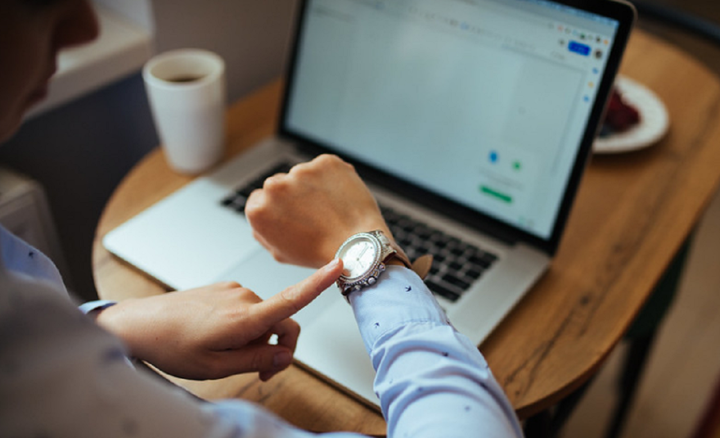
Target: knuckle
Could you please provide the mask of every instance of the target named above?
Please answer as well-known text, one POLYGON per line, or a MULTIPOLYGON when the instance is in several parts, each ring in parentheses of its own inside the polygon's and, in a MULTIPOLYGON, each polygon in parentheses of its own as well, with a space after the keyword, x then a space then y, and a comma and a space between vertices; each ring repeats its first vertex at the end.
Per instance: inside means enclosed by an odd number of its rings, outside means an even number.
POLYGON ((301 327, 296 321, 290 318, 288 318, 289 323, 290 321, 289 328, 289 332, 296 337, 300 334, 302 328, 301 327))
POLYGON ((234 295, 234 298, 238 301, 251 302, 256 303, 262 300, 250 289, 244 287, 240 287, 231 291, 234 295))
POLYGON ((251 356, 250 365, 252 369, 252 370, 261 371, 264 369, 264 360, 263 356, 258 353, 256 353, 251 356))
POLYGON ((312 162, 307 162, 303 163, 300 163, 294 166, 291 170, 291 175, 298 177, 302 177, 312 172, 314 168, 312 162))
POLYGON ((284 183, 287 176, 286 174, 275 174, 265 179, 263 185, 263 189, 270 193, 281 191, 284 186, 284 183))
POLYGON ((301 306, 294 300, 292 299, 291 294, 291 287, 282 291, 279 295, 280 299, 282 300, 283 304, 286 308, 290 310, 290 313, 294 314, 301 310, 301 306))
POLYGON ((319 156, 318 155, 317 162, 319 165, 324 166, 330 167, 336 165, 341 161, 339 157, 335 155, 331 154, 323 154, 319 156))
POLYGON ((299 163, 293 164, 287 172, 287 175, 292 175, 296 173, 299 169, 301 169, 306 166, 307 163, 301 162, 299 163))
POLYGON ((263 190, 267 191, 271 191, 277 184, 276 179, 277 181, 276 174, 265 179, 263 183, 263 190))
POLYGON ((295 320, 291 318, 287 318, 290 323, 292 327, 293 327, 299 332, 301 328, 300 324, 295 320))
POLYGON ((355 167, 353 164, 343 161, 341 161, 341 164, 344 169, 353 172, 355 172, 355 167))
POLYGON ((224 281, 216 283, 218 286, 223 289, 229 289, 229 290, 242 288, 241 284, 235 281, 224 281))
POLYGON ((247 200, 246 205, 246 210, 254 208, 262 205, 263 197, 261 189, 254 189, 251 193, 247 200))
POLYGON ((255 190, 248 199, 245 206, 245 214, 248 220, 252 223, 255 221, 261 224, 270 213, 270 208, 269 210, 266 194, 260 190, 255 190))
POLYGON ((268 232, 268 229, 272 230, 271 225, 273 218, 272 214, 265 209, 257 208, 247 208, 246 206, 245 214, 249 224, 252 228, 255 238, 259 240, 257 236, 262 236, 268 232))
POLYGON ((283 253, 273 249, 270 252, 273 258, 278 262, 282 263, 286 263, 287 260, 283 253))

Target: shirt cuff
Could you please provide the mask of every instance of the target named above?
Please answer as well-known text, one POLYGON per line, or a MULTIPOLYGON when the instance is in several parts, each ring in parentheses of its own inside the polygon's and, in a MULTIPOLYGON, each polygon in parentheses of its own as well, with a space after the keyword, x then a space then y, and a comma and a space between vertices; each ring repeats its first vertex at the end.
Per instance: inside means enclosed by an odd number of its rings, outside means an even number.
POLYGON ((442 325, 450 325, 445 313, 439 305, 429 289, 418 275, 411 270, 402 266, 390 265, 379 280, 374 285, 349 294, 349 300, 353 308, 358 325, 368 353, 372 351, 374 344, 385 335, 392 332, 410 323, 430 322, 442 325))
POLYGON ((93 301, 90 301, 83 304, 78 307, 83 313, 87 314, 93 311, 99 311, 111 306, 118 304, 116 302, 108 300, 97 300, 93 301))

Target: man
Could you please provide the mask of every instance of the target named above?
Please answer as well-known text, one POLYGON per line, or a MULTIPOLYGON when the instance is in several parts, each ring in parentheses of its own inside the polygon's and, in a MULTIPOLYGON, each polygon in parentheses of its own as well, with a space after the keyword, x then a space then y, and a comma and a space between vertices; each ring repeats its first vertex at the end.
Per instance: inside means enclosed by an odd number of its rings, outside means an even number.
MULTIPOLYGON (((324 156, 271 179, 249 199, 248 214, 258 240, 279 260, 319 268, 311 277, 265 301, 236 283, 222 283, 201 288, 119 303, 89 303, 83 307, 91 316, 82 315, 68 298, 56 269, 47 258, 0 227, 0 436, 120 437, 197 436, 240 437, 307 436, 261 408, 238 400, 204 404, 130 367, 127 356, 143 359, 176 376, 203 379, 256 371, 264 381, 289 366, 300 329, 289 317, 338 280, 353 309, 377 373, 376 387, 391 436, 518 436, 522 434, 511 407, 475 346, 451 327, 435 300, 393 241, 372 196, 352 168, 336 157, 324 156), (363 268, 355 244, 359 232, 378 236, 388 268, 367 284, 354 284, 349 274, 363 268), (345 258, 347 265, 334 257, 340 246, 345 258), (277 346, 268 342, 272 334, 278 335, 277 346)), ((0 0, 0 142, 8 138, 19 126, 24 112, 47 94, 47 84, 55 69, 59 49, 91 40, 97 35, 97 23, 87 0, 0 0)))

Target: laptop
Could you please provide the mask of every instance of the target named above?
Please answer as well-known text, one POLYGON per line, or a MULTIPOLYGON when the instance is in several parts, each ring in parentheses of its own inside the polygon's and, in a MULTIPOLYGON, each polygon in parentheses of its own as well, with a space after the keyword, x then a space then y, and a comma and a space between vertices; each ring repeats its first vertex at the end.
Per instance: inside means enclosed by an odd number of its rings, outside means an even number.
MULTIPOLYGON (((278 132, 218 169, 195 180, 104 236, 103 245, 111 252, 173 289, 185 289, 232 279, 266 298, 312 274, 312 270, 278 263, 254 240, 243 212, 246 198, 265 178, 322 153, 334 153, 354 164, 374 193, 396 239, 412 259, 428 252, 435 257, 427 283, 455 327, 479 345, 551 265, 636 14, 629 4, 614 1, 536 0, 307 0, 300 3, 278 132)), ((299 364, 370 405, 380 404, 372 388, 374 373, 348 305, 334 286, 294 317, 303 326, 295 357, 299 364)))

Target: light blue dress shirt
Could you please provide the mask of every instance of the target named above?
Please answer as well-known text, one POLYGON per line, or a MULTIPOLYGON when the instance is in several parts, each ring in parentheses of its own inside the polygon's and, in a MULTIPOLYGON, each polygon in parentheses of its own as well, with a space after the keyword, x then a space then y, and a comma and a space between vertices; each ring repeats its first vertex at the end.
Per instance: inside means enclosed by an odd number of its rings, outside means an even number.
MULTIPOLYGON (((57 270, 46 257, 0 227, 0 238, 2 261, 0 268, 0 437, 307 437, 316 435, 296 428, 259 406, 242 400, 201 403, 178 388, 169 387, 154 377, 133 369, 126 361, 126 349, 120 340, 100 328, 79 311, 68 297, 57 270)), ((375 286, 349 295, 363 339, 376 371, 375 389, 380 399, 390 437, 496 437, 523 436, 511 405, 475 346, 464 336, 454 330, 421 279, 406 268, 391 266, 375 286)), ((322 435, 334 438, 358 436, 350 433, 335 432, 322 435)), ((108 304, 100 301, 85 307, 91 308, 108 304)))

